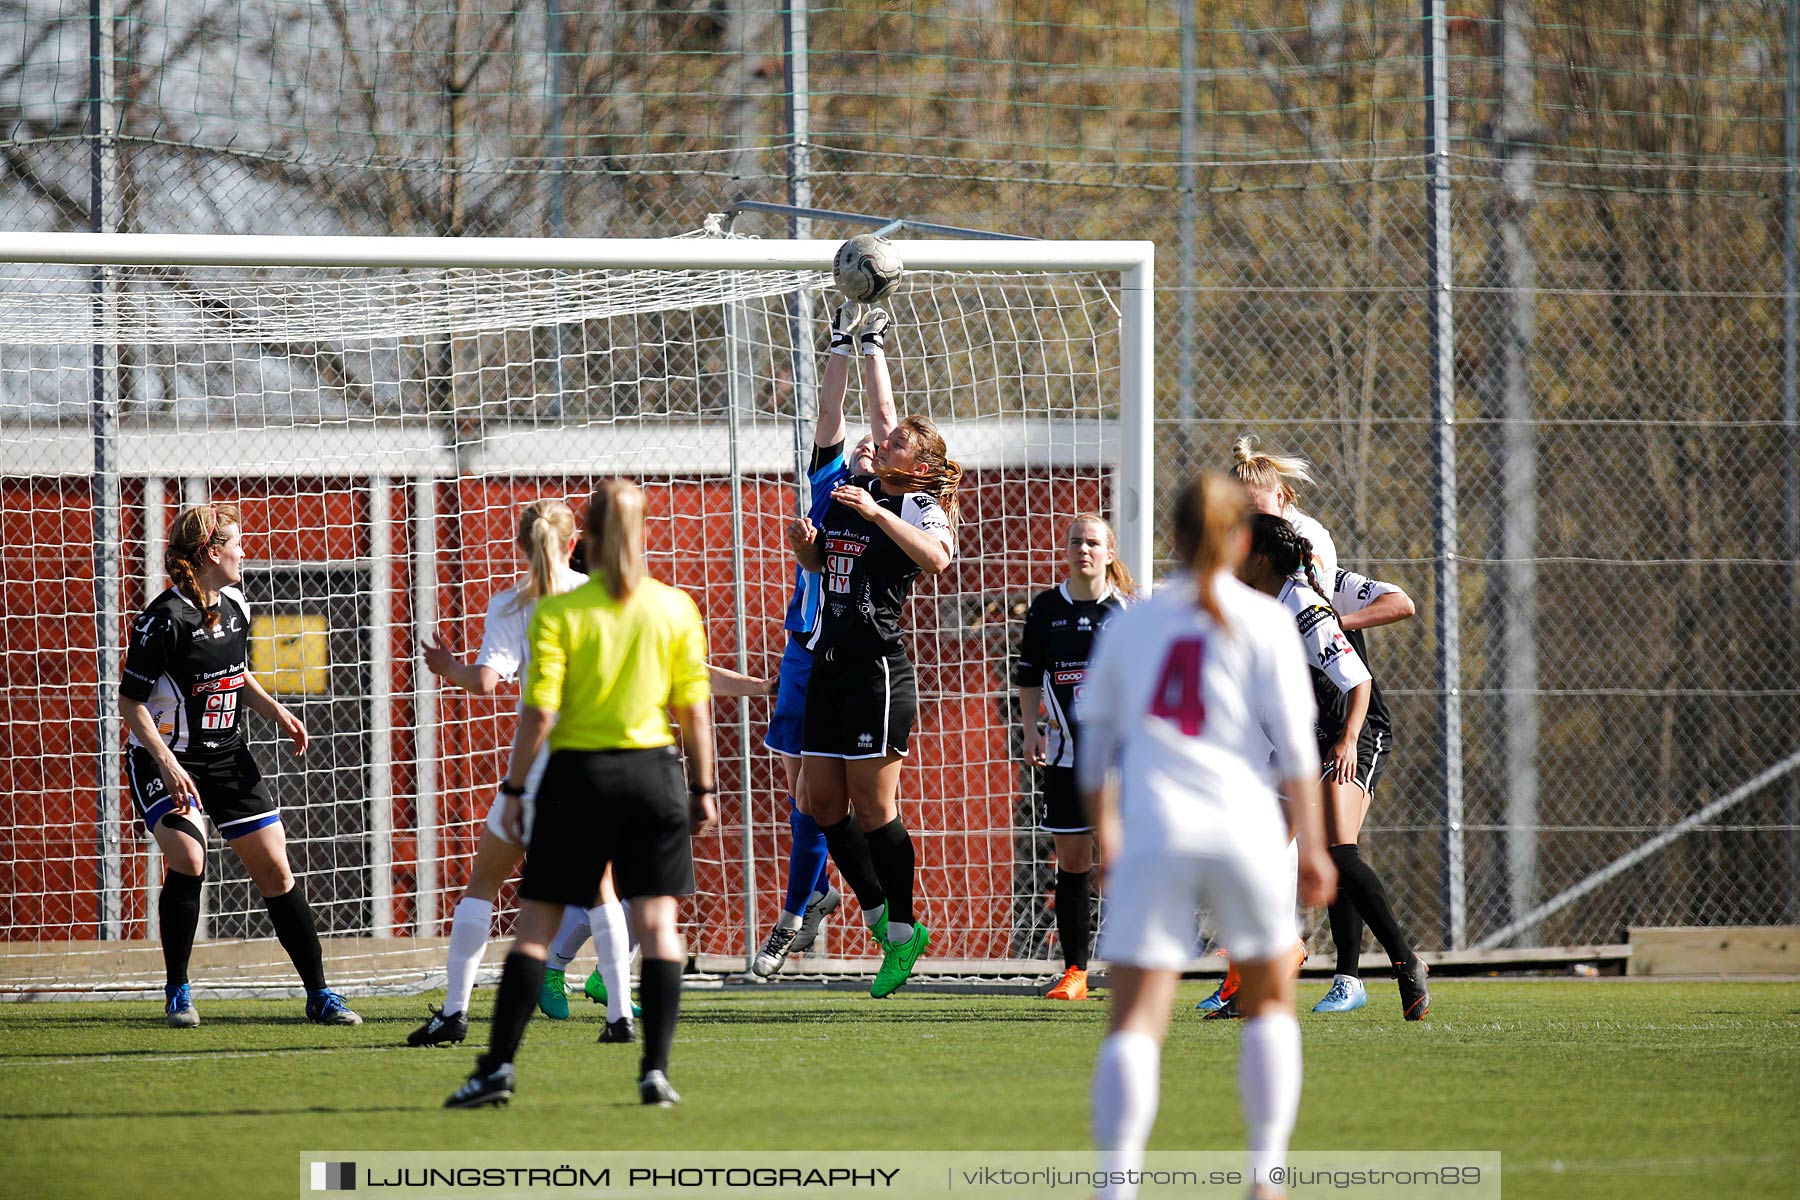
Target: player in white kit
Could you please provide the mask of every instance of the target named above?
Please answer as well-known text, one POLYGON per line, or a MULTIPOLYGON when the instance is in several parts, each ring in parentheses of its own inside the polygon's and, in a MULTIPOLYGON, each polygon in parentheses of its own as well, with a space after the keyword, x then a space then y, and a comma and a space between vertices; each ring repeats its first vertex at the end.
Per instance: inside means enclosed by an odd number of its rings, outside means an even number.
POLYGON ((1205 906, 1237 959, 1244 1024, 1238 1075, 1256 1197, 1283 1195, 1269 1174, 1283 1165, 1300 1098, 1300 1043, 1289 954, 1294 934, 1287 843, 1289 826, 1298 838, 1300 899, 1311 906, 1327 903, 1334 892, 1335 872, 1325 851, 1311 687, 1294 621, 1279 605, 1242 584, 1232 574, 1248 549, 1247 502, 1240 487, 1220 476, 1190 482, 1177 503, 1176 555, 1192 572, 1109 622, 1098 643, 1079 710, 1078 784, 1099 833, 1112 904, 1098 953, 1110 963, 1111 1027, 1098 1055, 1092 1085, 1092 1126, 1107 1175, 1102 1197, 1132 1197, 1158 1103, 1160 1055, 1176 984, 1195 952, 1194 912, 1205 906), (1279 794, 1267 775, 1271 744, 1279 794))
MULTIPOLYGON (((425 658, 429 670, 476 695, 492 695, 500 681, 522 676, 528 655, 526 632, 533 605, 544 596, 559 594, 586 582, 587 576, 568 566, 578 536, 574 513, 562 500, 545 499, 527 506, 521 514, 516 544, 530 566, 524 579, 493 597, 485 619, 482 647, 473 663, 461 663, 442 646, 426 641, 425 658)), ((409 1046, 453 1044, 466 1038, 468 1009, 475 978, 488 943, 497 894, 526 851, 505 832, 505 813, 512 799, 497 793, 482 832, 466 890, 454 909, 448 949, 446 1003, 407 1038, 409 1046)), ((555 942, 565 944, 583 925, 592 929, 609 998, 608 1025, 601 1040, 630 1042, 634 1031, 624 1005, 628 1000, 629 942, 625 914, 607 879, 592 909, 569 908, 555 942)), ((552 988, 547 986, 539 1005, 554 1019, 569 1015, 560 971, 552 988)), ((528 780, 528 795, 534 793, 548 754, 533 764, 528 780)))

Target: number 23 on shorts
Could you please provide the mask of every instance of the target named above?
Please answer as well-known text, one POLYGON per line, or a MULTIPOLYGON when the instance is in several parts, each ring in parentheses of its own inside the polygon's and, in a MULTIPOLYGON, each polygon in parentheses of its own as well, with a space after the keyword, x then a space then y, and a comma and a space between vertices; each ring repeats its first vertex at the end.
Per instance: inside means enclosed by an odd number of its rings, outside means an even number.
POLYGON ((1204 641, 1198 638, 1180 638, 1170 644, 1152 693, 1150 714, 1174 723, 1186 736, 1195 737, 1200 735, 1205 723, 1205 708, 1201 685, 1204 650, 1204 641))

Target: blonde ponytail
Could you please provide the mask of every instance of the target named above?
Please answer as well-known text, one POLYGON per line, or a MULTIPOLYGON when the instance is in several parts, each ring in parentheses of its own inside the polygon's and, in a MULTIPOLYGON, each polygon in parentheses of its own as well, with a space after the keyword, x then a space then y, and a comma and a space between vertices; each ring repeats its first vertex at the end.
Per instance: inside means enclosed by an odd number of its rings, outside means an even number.
POLYGON ((1175 550, 1178 559, 1192 571, 1197 584, 1199 605, 1219 626, 1224 627, 1225 619, 1214 587, 1218 572, 1231 566, 1230 557, 1233 535, 1246 521, 1249 509, 1247 497, 1240 485, 1220 475, 1207 473, 1190 481, 1182 490, 1176 503, 1175 550))
POLYGON ((563 500, 548 498, 529 504, 521 514, 516 543, 529 555, 528 586, 514 601, 518 608, 530 608, 536 601, 559 591, 557 584, 568 559, 569 549, 575 537, 576 525, 573 510, 563 500))
POLYGON ((1309 484, 1313 482, 1308 461, 1301 457, 1255 451, 1255 437, 1247 436, 1238 437, 1233 445, 1233 465, 1230 471, 1237 482, 1247 487, 1277 492, 1284 506, 1296 503, 1298 498, 1294 483, 1309 484))
POLYGON ((610 594, 617 601, 624 601, 647 575, 644 540, 645 496, 634 482, 621 478, 602 481, 590 499, 586 515, 586 529, 589 536, 589 562, 604 579, 610 594))

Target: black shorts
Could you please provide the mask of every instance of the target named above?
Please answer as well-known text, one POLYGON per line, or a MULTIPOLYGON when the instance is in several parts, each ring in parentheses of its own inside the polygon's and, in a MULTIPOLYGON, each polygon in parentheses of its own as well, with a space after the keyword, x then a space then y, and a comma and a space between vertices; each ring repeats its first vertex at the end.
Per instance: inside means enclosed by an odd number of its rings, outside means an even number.
MULTIPOLYGON (((1373 730, 1365 725, 1357 739, 1357 763, 1354 780, 1367 796, 1372 796, 1377 782, 1385 769, 1392 747, 1391 733, 1384 730, 1373 730)), ((1336 743, 1334 739, 1320 741, 1318 747, 1322 765, 1321 781, 1330 780, 1331 756, 1336 743)))
POLYGON ((1052 833, 1091 833, 1094 829, 1087 819, 1076 786, 1076 771, 1070 767, 1047 766, 1039 770, 1038 829, 1052 833))
MULTIPOLYGON (((247 745, 212 759, 180 757, 180 762, 198 788, 201 809, 226 840, 236 839, 280 822, 279 813, 264 785, 263 777, 247 745)), ((135 745, 126 747, 126 773, 132 801, 146 831, 153 836, 157 825, 175 811, 175 800, 167 791, 150 751, 135 745)))
POLYGON ((696 890, 692 851, 689 797, 676 748, 595 751, 563 750, 552 752, 536 794, 529 844, 519 890, 522 899, 593 907, 606 866, 613 866, 615 887, 621 898, 692 895, 696 890))
POLYGON ((915 669, 902 651, 882 656, 851 656, 840 648, 817 652, 807 690, 803 742, 803 755, 851 760, 905 756, 918 707, 915 669))

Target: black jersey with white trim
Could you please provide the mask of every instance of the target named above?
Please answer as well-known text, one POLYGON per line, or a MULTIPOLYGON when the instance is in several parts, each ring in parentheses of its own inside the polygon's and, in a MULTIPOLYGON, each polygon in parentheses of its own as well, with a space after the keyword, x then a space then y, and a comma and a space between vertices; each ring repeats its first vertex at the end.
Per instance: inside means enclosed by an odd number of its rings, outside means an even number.
MULTIPOLYGON (((843 649, 880 656, 904 649, 898 620, 920 568, 879 526, 840 503, 832 502, 824 512, 818 535, 824 559, 818 622, 806 644, 812 650, 843 649)), ((948 517, 934 497, 918 491, 888 496, 875 475, 850 478, 843 486, 859 487, 871 493, 877 504, 938 539, 954 554, 955 544, 948 517)))
MULTIPOLYGON (((249 610, 241 591, 231 587, 220 589, 218 626, 207 630, 199 605, 173 586, 154 599, 133 622, 120 687, 121 696, 147 705, 165 744, 178 755, 208 758, 230 754, 246 743, 243 719, 249 673, 247 657, 249 610)), ((140 744, 134 733, 130 742, 140 744)))
MULTIPOLYGON (((1095 636, 1106 622, 1124 608, 1122 599, 1115 591, 1095 600, 1079 601, 1070 597, 1065 583, 1037 594, 1027 610, 1013 682, 1018 687, 1042 687, 1048 716, 1045 753, 1047 766, 1074 768, 1078 725, 1074 716, 1092 654, 1095 636)), ((1036 714, 1025 714, 1027 720, 1036 720, 1036 714)))

